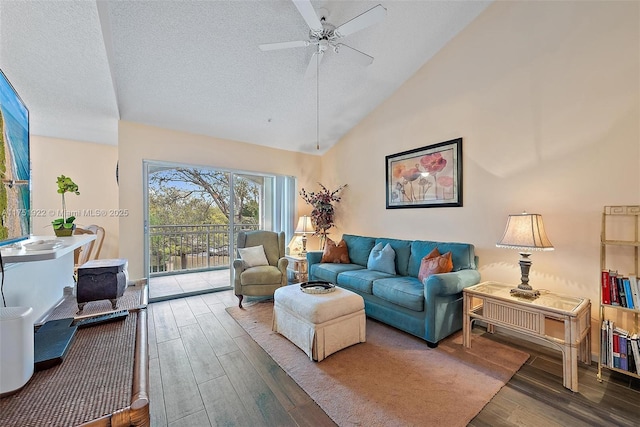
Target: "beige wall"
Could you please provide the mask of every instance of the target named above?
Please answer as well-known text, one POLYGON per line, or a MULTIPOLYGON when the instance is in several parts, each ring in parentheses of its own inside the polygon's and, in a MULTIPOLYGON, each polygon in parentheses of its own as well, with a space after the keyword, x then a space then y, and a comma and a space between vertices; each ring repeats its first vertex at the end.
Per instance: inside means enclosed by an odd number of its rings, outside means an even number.
POLYGON ((475 244, 483 279, 519 283, 518 252, 494 247, 502 235, 508 214, 526 211, 542 215, 555 251, 534 253, 531 282, 534 287, 590 298, 594 304, 592 315, 596 318, 599 295, 599 247, 601 211, 604 204, 640 204, 640 15, 638 2, 495 2, 413 77, 322 158, 323 181, 350 185, 339 207, 337 238, 342 232, 389 237, 468 242, 475 244), (385 156, 459 137, 463 137, 464 207, 385 210, 385 156))
MULTIPOLYGON (((120 219, 121 238, 120 243, 120 255, 129 260, 129 270, 131 277, 144 277, 144 264, 143 251, 144 247, 143 230, 144 217, 143 206, 143 160, 169 161, 179 163, 255 172, 271 173, 297 177, 299 186, 306 188, 310 182, 314 183, 320 174, 320 157, 281 150, 182 132, 173 131, 134 123, 121 121, 119 125, 120 203, 120 209, 128 209, 130 215, 120 219)), ((308 213, 309 208, 301 203, 297 206, 300 213, 308 213)))
POLYGON ((118 188, 115 178, 115 172, 118 148, 114 146, 44 137, 31 135, 32 200, 32 234, 37 235, 53 235, 51 221, 59 216, 62 208, 61 198, 57 191, 56 177, 60 175, 70 176, 79 187, 80 195, 69 194, 65 195, 67 210, 78 211, 76 223, 79 227, 96 224, 105 228, 105 238, 100 256, 102 258, 118 258, 118 247, 119 227, 117 214, 118 204, 118 188))

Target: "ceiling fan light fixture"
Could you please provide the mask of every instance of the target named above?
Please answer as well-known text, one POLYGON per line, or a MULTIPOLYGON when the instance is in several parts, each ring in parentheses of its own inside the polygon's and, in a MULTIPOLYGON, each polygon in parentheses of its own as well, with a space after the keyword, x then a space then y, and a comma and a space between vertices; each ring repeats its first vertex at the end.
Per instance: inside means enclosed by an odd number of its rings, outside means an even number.
POLYGON ((310 0, 292 0, 297 9, 309 28, 309 41, 298 41, 262 44, 258 46, 262 51, 301 47, 311 45, 318 46, 313 54, 304 76, 309 78, 315 70, 316 77, 316 149, 319 150, 319 129, 320 125, 319 110, 319 65, 325 52, 330 48, 336 53, 343 47, 348 56, 355 58, 364 65, 370 65, 373 61, 373 57, 349 46, 337 42, 339 39, 380 22, 385 18, 387 9, 379 4, 337 27, 326 21, 327 11, 322 9, 315 10, 310 0), (312 65, 315 59, 315 67, 312 65))

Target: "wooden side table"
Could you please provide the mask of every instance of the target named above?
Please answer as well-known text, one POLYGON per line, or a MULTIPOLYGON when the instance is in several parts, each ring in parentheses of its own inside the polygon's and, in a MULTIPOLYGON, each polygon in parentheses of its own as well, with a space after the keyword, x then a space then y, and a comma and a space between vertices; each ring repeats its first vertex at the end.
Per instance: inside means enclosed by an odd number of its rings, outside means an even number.
POLYGON ((469 348, 471 344, 471 329, 473 321, 478 320, 486 322, 488 332, 493 333, 496 326, 539 338, 558 346, 563 354, 563 385, 574 392, 578 392, 578 372, 577 363, 578 359, 587 364, 591 363, 590 344, 590 321, 591 305, 589 299, 542 292, 538 298, 532 299, 513 296, 509 292, 514 286, 492 282, 485 282, 463 289, 463 341, 464 347, 469 348), (552 326, 552 322, 559 322, 564 330, 564 337, 550 336, 547 326, 552 326))
POLYGON ((287 268, 293 278, 294 282, 304 282, 308 280, 307 263, 306 256, 303 256, 290 254, 284 256, 289 260, 289 264, 287 268))

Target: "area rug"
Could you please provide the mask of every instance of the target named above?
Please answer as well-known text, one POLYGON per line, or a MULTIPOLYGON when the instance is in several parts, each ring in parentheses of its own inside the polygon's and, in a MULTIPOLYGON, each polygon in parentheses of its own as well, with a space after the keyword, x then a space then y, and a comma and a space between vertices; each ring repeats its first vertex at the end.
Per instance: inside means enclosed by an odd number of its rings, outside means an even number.
POLYGON ((109 300, 101 300, 88 302, 84 307, 83 312, 78 312, 78 307, 76 298, 73 294, 72 289, 68 287, 64 289, 64 297, 60 304, 53 309, 46 319, 46 321, 67 318, 91 316, 99 315, 121 310, 130 310, 144 306, 145 291, 146 283, 138 284, 137 283, 126 287, 123 296, 117 299, 117 308, 114 310, 109 300))
POLYGON ((466 426, 506 383, 528 358, 528 354, 474 334, 471 349, 463 349, 461 332, 441 341, 436 349, 428 348, 425 341, 374 320, 367 319, 367 342, 349 347, 331 355, 319 363, 311 361, 303 352, 285 338, 271 330, 273 301, 264 301, 246 305, 244 309, 230 307, 226 310, 274 360, 339 426, 428 426, 433 425, 466 426))
POLYGON ((49 369, 35 372, 26 386, 15 394, 0 399, 0 426, 7 427, 76 426, 112 413, 130 405, 132 393, 137 313, 132 311, 124 321, 108 323, 78 330, 73 343, 62 363, 49 369))

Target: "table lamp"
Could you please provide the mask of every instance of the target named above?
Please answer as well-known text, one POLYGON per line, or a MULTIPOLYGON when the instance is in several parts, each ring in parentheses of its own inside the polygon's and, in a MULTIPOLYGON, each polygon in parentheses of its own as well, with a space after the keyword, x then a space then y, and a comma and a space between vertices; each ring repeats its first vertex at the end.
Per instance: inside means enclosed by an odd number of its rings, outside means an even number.
POLYGON ((307 237, 306 238, 307 233, 314 233, 315 229, 312 224, 311 218, 305 214, 304 216, 300 217, 295 232, 297 234, 302 234, 302 246, 303 244, 301 255, 306 255, 307 251, 306 249, 307 237))
POLYGON ((537 214, 529 214, 525 212, 521 214, 515 214, 509 215, 506 227, 502 238, 496 245, 497 247, 513 249, 518 249, 522 258, 519 262, 521 270, 521 282, 518 287, 511 290, 511 295, 535 298, 539 296, 539 291, 533 289, 529 282, 529 273, 532 262, 529 258, 531 254, 530 251, 547 251, 554 250, 553 246, 546 235, 541 215, 537 214))

